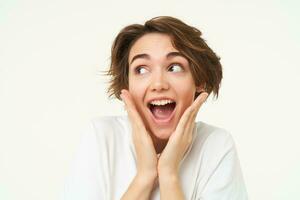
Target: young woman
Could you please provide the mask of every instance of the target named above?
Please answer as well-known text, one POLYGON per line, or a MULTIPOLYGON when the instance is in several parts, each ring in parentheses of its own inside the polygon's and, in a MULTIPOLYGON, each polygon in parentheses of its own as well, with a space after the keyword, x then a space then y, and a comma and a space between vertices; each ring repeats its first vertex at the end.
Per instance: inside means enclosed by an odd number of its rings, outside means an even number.
POLYGON ((247 200, 247 194, 233 138, 226 130, 200 121, 195 123, 195 118, 202 104, 212 92, 217 97, 222 77, 222 68, 218 58, 201 37, 201 31, 173 17, 161 16, 149 20, 144 25, 136 24, 130 25, 122 29, 116 38, 112 47, 111 64, 108 74, 112 77, 108 91, 110 96, 114 96, 124 102, 128 116, 119 116, 99 117, 92 120, 80 146, 76 160, 65 188, 64 196, 65 200, 108 200, 112 199, 133 200, 151 199, 176 200, 190 199, 194 200, 247 200))

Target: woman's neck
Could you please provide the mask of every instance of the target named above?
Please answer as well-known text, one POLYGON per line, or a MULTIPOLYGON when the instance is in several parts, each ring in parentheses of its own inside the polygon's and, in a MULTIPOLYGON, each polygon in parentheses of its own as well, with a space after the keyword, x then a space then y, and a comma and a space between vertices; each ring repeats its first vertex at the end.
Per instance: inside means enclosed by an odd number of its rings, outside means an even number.
POLYGON ((153 144, 155 148, 156 152, 156 154, 160 154, 164 149, 168 142, 168 139, 164 140, 156 137, 154 134, 150 134, 151 138, 152 138, 153 144))

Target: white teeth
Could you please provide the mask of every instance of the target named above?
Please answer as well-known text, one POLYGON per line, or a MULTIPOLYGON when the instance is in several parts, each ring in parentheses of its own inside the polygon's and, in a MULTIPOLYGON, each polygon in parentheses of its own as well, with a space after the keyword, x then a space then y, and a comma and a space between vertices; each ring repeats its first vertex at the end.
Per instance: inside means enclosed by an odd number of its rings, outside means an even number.
POLYGON ((170 103, 174 103, 173 102, 172 100, 153 100, 155 101, 151 101, 150 104, 155 105, 165 105, 170 103))

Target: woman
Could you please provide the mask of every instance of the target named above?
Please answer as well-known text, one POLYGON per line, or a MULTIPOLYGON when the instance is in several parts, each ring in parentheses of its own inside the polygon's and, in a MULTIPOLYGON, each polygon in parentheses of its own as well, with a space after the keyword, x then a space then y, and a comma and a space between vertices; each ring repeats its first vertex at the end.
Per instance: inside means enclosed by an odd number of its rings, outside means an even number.
POLYGON ((107 74, 112 77, 108 91, 110 96, 114 96, 124 102, 128 116, 99 117, 92 120, 87 133, 84 137, 71 173, 65 188, 65 199, 72 200, 81 200, 120 199, 124 200, 145 199, 170 199, 243 200, 248 199, 233 138, 226 130, 201 122, 195 122, 195 118, 199 109, 209 94, 213 93, 217 97, 222 77, 222 68, 218 58, 201 37, 201 31, 173 17, 161 16, 149 20, 144 25, 136 24, 130 25, 122 29, 116 38, 112 47, 111 65, 107 74))

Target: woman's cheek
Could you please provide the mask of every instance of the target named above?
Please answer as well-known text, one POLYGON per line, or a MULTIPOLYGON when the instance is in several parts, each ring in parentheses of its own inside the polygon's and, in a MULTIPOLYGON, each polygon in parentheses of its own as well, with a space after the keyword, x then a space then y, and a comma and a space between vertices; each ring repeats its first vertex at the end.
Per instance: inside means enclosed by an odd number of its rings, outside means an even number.
POLYGON ((183 105, 182 103, 183 107, 182 109, 183 109, 181 114, 183 114, 186 109, 191 105, 192 105, 192 104, 194 100, 194 94, 189 92, 190 93, 187 93, 183 96, 186 98, 182 99, 183 105))
POLYGON ((133 82, 132 87, 129 88, 129 91, 131 94, 136 106, 137 106, 139 112, 140 112, 142 107, 144 103, 143 101, 144 99, 145 94, 145 90, 142 84, 140 83, 134 83, 133 82))

